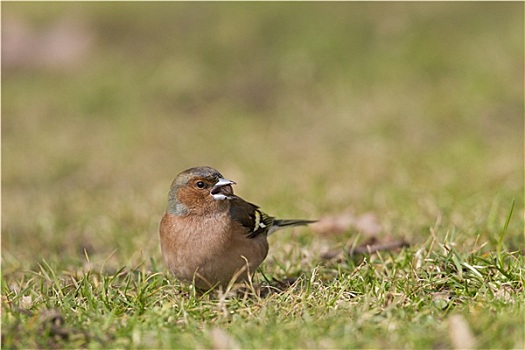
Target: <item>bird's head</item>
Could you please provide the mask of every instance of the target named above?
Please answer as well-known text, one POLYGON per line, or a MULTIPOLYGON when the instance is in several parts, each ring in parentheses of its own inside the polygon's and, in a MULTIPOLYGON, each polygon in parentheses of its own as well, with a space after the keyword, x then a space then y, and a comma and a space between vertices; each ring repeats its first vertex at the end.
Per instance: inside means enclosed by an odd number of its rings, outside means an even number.
POLYGON ((201 214, 221 212, 229 208, 228 200, 234 198, 232 185, 236 183, 226 179, 216 170, 207 166, 201 166, 188 169, 178 174, 171 186, 168 201, 168 213, 175 215, 201 214))

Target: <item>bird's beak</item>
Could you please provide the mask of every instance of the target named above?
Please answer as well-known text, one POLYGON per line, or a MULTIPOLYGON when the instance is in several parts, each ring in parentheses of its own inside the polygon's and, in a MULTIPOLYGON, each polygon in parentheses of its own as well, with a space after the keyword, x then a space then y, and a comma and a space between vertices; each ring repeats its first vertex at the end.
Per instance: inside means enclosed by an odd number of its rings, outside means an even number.
POLYGON ((232 199, 233 197, 233 190, 231 186, 233 184, 235 184, 235 182, 227 179, 219 178, 218 182, 215 184, 210 192, 213 197, 215 200, 219 200, 232 199))

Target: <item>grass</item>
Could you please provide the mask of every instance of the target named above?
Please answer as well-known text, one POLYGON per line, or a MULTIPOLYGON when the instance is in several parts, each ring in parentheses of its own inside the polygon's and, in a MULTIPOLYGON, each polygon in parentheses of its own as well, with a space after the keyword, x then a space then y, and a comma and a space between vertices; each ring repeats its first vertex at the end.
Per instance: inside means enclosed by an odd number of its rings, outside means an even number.
POLYGON ((9 62, 3 45, 2 90, 2 347, 9 348, 478 348, 524 348, 524 340, 523 31, 523 3, 302 3, 193 3, 55 3, 2 3, 3 44, 21 24, 32 40, 45 41, 40 35, 73 35, 77 43, 86 40, 89 49, 59 65, 46 62, 42 51, 29 54, 40 59, 9 62), (210 164, 238 183, 235 191, 276 217, 318 218, 350 211, 356 216, 367 213, 376 218, 382 230, 372 238, 382 243, 402 238, 411 245, 399 250, 322 259, 327 250, 359 246, 371 239, 370 234, 356 227, 324 237, 307 228, 282 231, 270 237, 271 252, 249 289, 201 294, 167 274, 160 254, 157 230, 171 180, 179 171, 199 164, 210 164), (287 289, 278 282, 296 279, 287 289))
POLYGON ((19 277, 3 294, 9 306, 9 312, 4 317, 4 347, 92 347, 185 348, 189 347, 220 348, 228 341, 246 348, 393 347, 450 347, 448 320, 451 315, 462 315, 468 319, 479 348, 495 347, 510 348, 520 346, 523 312, 523 257, 517 254, 504 253, 505 266, 499 266, 496 255, 479 251, 464 253, 456 250, 454 241, 438 242, 433 239, 417 250, 405 250, 398 254, 382 254, 363 258, 358 261, 348 260, 314 266, 311 270, 300 273, 296 282, 288 289, 260 297, 258 293, 233 294, 214 292, 201 296, 188 286, 182 286, 161 272, 147 271, 143 266, 132 269, 123 269, 111 274, 93 271, 57 272, 44 262, 39 271, 19 277), (49 318, 49 309, 59 314, 60 322, 49 318), (217 329, 225 330, 224 338, 213 333, 217 329))

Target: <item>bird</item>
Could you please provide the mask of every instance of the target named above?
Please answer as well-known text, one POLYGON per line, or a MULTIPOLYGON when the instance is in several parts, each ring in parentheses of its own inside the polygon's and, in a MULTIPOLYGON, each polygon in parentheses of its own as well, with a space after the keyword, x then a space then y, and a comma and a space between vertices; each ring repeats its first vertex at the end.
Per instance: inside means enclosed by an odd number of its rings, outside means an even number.
POLYGON ((216 169, 208 166, 199 166, 182 171, 173 181, 169 191, 167 208, 159 226, 161 252, 168 270, 180 281, 192 283, 197 289, 208 290, 218 287, 225 288, 231 284, 250 280, 256 270, 265 259, 269 251, 268 236, 281 228, 310 224, 316 220, 291 220, 277 219, 261 211, 258 206, 249 202, 234 194, 232 186, 236 182, 224 178, 216 169))

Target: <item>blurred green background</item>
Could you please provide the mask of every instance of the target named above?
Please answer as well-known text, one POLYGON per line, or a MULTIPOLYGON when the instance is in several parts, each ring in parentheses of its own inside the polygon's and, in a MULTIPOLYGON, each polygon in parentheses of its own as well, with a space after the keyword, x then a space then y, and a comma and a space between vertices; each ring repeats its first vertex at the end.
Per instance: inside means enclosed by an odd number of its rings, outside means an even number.
MULTIPOLYGON (((85 263, 84 250, 93 264, 115 269, 151 260, 161 265, 157 228, 165 207, 168 188, 176 173, 195 165, 211 165, 238 183, 236 192, 274 216, 316 218, 350 209, 357 213, 371 212, 379 219, 383 234, 406 238, 415 244, 426 241, 433 226, 443 235, 453 229, 466 250, 476 242, 495 242, 515 197, 516 206, 506 239, 507 249, 523 249, 524 3, 41 3, 2 3, 2 264, 4 273, 35 268, 42 258, 67 268, 85 263)), ((270 239, 275 254, 298 241, 319 248, 306 229, 294 237, 289 231, 270 239)), ((345 236, 329 238, 329 245, 337 245, 359 233, 349 231, 345 236)))

